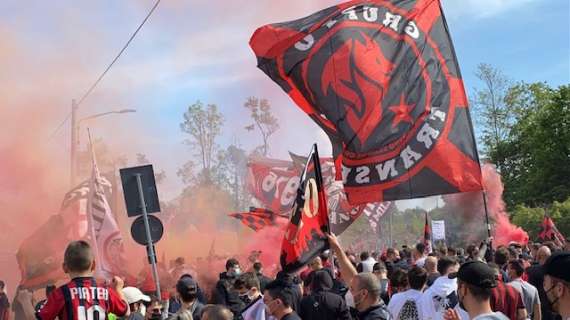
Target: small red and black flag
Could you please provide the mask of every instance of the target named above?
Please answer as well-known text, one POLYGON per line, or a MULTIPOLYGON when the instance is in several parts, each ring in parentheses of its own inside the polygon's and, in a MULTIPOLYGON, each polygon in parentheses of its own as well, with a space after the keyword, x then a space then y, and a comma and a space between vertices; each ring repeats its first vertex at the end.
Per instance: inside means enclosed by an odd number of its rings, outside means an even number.
POLYGON ((317 144, 314 144, 300 179, 300 184, 297 192, 297 196, 292 211, 292 216, 289 224, 286 230, 282 244, 280 261, 283 271, 288 273, 297 271, 329 246, 326 234, 330 232, 329 225, 327 203, 326 198, 317 148, 317 144))
POLYGON ((276 220, 284 217, 277 215, 272 211, 267 209, 260 208, 250 207, 249 212, 237 213, 232 213, 228 215, 240 220, 243 224, 255 231, 258 231, 262 229, 267 226, 273 226, 277 225, 276 220))
POLYGON ((433 251, 432 246, 432 234, 428 216, 428 214, 426 211, 425 216, 424 235, 424 240, 423 240, 425 247, 425 253, 430 253, 433 251))
POLYGON ((542 230, 539 234, 539 238, 545 241, 552 241, 558 246, 564 246, 565 240, 564 236, 562 235, 556 227, 551 217, 545 214, 544 219, 542 223, 542 230))

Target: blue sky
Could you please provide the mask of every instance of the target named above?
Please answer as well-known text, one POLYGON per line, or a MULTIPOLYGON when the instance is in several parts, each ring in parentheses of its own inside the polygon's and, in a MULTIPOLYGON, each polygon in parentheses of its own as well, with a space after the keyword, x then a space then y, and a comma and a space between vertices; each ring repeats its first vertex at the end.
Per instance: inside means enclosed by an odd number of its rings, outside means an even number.
MULTIPOLYGON (((159 167, 166 171, 168 179, 163 191, 167 198, 175 196, 182 186, 175 172, 191 156, 179 127, 182 115, 187 106, 197 100, 217 104, 226 117, 226 125, 218 144, 225 146, 237 140, 244 148, 251 148, 260 142, 258 138, 242 129, 249 123, 242 104, 249 95, 269 98, 282 124, 280 130, 273 139, 272 157, 285 158, 289 150, 305 154, 314 141, 318 141, 324 154, 330 153, 330 146, 325 136, 286 96, 283 92, 255 67, 256 60, 248 46, 248 40, 255 28, 264 24, 298 18, 339 2, 327 0, 310 1, 306 0, 273 1, 265 0, 206 1, 163 0, 153 16, 105 79, 81 107, 79 115, 84 116, 117 108, 134 107, 139 111, 135 114, 109 117, 89 123, 94 136, 104 139, 110 146, 133 159, 136 152, 144 153, 159 167)), ((0 36, 7 35, 0 42, 0 49, 15 47, 17 61, 6 65, 13 79, 8 85, 10 90, 22 96, 39 94, 30 83, 38 83, 50 89, 50 94, 40 93, 49 97, 51 111, 41 134, 48 135, 68 113, 71 99, 79 97, 115 55, 153 4, 152 0, 36 1, 5 0, 0 3, 0 36)), ((473 74, 478 63, 485 62, 499 68, 514 81, 545 81, 554 86, 570 83, 570 1, 564 0, 442 0, 468 93, 479 84, 473 74)), ((46 146, 51 152, 65 155, 68 150, 69 130, 65 125, 46 146)))

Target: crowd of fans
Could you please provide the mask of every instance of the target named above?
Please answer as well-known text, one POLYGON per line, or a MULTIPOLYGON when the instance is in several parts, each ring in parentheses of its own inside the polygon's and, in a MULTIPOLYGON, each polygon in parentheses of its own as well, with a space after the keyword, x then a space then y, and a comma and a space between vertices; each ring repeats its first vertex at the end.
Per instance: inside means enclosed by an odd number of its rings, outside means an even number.
POLYGON ((31 291, 18 289, 12 304, 9 303, 4 282, 0 281, 0 320, 14 319, 19 320, 38 319, 49 320, 57 318, 64 320, 129 319, 231 320, 235 319, 256 320, 338 319, 463 320, 542 320, 570 320, 570 242, 562 249, 551 243, 523 245, 514 243, 491 250, 489 240, 478 245, 470 245, 465 249, 440 247, 432 252, 421 242, 413 248, 390 248, 381 253, 362 252, 359 256, 342 248, 336 236, 329 235, 330 249, 311 260, 306 268, 295 274, 279 272, 273 277, 264 274, 263 265, 254 258, 244 272, 239 260, 232 258, 228 259, 214 286, 206 286, 198 280, 201 273, 212 273, 212 269, 196 270, 186 266, 183 258, 176 258, 168 275, 173 282, 164 281, 165 293, 157 298, 152 283, 137 282, 133 285, 116 276, 109 282, 96 280, 94 274, 96 267, 89 243, 82 241, 71 242, 65 251, 63 268, 70 278, 68 283, 60 287, 47 286, 45 300, 34 301, 31 291))

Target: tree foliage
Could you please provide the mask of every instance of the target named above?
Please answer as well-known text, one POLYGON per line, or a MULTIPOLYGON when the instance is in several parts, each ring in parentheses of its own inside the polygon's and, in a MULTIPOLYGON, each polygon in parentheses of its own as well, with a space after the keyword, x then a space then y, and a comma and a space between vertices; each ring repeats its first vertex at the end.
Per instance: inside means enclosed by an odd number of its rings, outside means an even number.
POLYGON ((269 150, 269 138, 279 129, 279 125, 277 119, 272 112, 270 102, 266 99, 260 99, 256 97, 249 97, 244 104, 244 107, 250 111, 250 115, 253 123, 244 128, 248 131, 258 130, 262 138, 263 143, 254 150, 253 152, 267 157, 269 150))

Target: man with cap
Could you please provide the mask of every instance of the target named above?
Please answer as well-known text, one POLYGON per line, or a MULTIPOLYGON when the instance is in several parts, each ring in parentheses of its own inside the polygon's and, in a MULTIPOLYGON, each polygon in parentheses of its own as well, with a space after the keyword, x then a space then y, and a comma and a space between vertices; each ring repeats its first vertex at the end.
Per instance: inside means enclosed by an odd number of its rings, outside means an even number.
POLYGON ((203 304, 199 302, 197 297, 198 293, 198 286, 196 282, 190 275, 186 274, 181 276, 176 285, 176 289, 177 293, 180 298, 182 304, 181 307, 175 315, 170 318, 174 319, 178 319, 180 314, 190 314, 192 315, 191 319, 200 320, 204 306, 203 304))
MULTIPOLYGON (((491 295, 491 289, 497 286, 497 280, 493 269, 483 262, 475 260, 472 260, 462 265, 457 273, 449 275, 450 278, 458 278, 457 283, 458 287, 457 291, 459 303, 462 309, 467 311, 471 320, 507 320, 508 318, 500 312, 492 312, 490 301, 491 295)), ((445 314, 444 320, 459 320, 460 318, 456 310, 452 309, 448 309, 445 314)))
POLYGON ((141 290, 135 287, 126 287, 121 290, 129 306, 131 312, 127 319, 130 320, 140 320, 144 319, 145 313, 145 308, 144 303, 147 303, 151 301, 150 297, 142 293, 141 290))
POLYGON ((543 287, 546 293, 546 296, 554 312, 558 313, 562 318, 562 320, 570 320, 570 252, 568 251, 554 253, 543 265, 544 279, 543 287))

